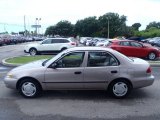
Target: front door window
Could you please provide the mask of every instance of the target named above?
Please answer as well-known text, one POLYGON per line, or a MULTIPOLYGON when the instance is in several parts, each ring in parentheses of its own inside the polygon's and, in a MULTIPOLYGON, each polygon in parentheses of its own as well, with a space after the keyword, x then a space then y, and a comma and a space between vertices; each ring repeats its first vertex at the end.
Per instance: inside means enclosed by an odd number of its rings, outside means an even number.
POLYGON ((71 53, 65 56, 57 62, 57 68, 68 68, 77 67, 81 67, 83 61, 84 53, 85 52, 74 52, 72 53, 71 53))

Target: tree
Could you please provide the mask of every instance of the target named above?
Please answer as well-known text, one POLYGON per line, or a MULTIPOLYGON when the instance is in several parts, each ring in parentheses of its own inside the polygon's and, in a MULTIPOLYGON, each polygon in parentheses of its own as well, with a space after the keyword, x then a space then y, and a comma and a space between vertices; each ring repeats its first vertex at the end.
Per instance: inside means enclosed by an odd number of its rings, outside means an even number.
POLYGON ((73 31, 74 25, 73 25, 68 21, 61 21, 56 24, 56 25, 48 27, 45 32, 45 35, 53 35, 54 37, 54 35, 69 36, 73 34, 73 31))
POLYGON ((158 22, 152 21, 154 22, 150 22, 149 25, 147 25, 146 29, 151 29, 149 28, 154 27, 160 29, 160 22, 158 22))
POLYGON ((56 31, 56 30, 55 26, 50 26, 46 29, 45 34, 46 35, 53 35, 57 34, 56 31))
POLYGON ((134 23, 132 26, 133 29, 137 31, 139 31, 139 29, 141 26, 141 24, 139 23, 134 23))
POLYGON ((98 21, 94 15, 93 17, 89 17, 82 20, 77 21, 77 23, 75 25, 75 30, 74 28, 75 33, 80 35, 83 36, 94 36, 96 32, 97 32, 99 28, 98 21))
POLYGON ((55 27, 58 35, 65 36, 69 36, 73 35, 73 31, 74 25, 73 25, 68 21, 64 20, 66 21, 61 21, 57 23, 55 27))
POLYGON ((109 33, 109 35, 112 39, 112 37, 120 36, 124 35, 126 28, 126 16, 122 15, 123 16, 120 16, 116 13, 108 13, 104 14, 105 15, 99 17, 100 31, 101 36, 106 37, 108 37, 108 31, 109 33), (109 26, 109 31, 108 30, 108 24, 109 26))

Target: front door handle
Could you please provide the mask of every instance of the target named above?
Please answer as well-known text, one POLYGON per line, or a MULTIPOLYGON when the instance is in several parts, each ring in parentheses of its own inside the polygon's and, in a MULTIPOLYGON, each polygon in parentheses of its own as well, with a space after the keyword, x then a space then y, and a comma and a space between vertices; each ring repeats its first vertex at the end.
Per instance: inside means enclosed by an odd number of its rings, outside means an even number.
POLYGON ((118 71, 116 70, 112 71, 110 72, 112 73, 118 73, 118 71))
POLYGON ((81 74, 83 72, 79 71, 76 71, 75 74, 81 74))

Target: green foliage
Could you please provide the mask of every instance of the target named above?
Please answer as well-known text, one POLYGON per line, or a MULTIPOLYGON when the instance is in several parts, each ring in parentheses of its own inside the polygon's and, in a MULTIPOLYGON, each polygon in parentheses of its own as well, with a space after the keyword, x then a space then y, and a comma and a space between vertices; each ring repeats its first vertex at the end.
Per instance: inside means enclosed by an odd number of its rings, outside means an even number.
POLYGON ((103 37, 108 37, 108 24, 109 26, 109 34, 111 38, 118 36, 123 36, 126 31, 124 30, 128 29, 126 27, 126 22, 125 24, 126 20, 126 16, 122 15, 124 16, 120 16, 116 13, 107 13, 104 15, 99 17, 100 29, 102 31, 100 31, 103 37))
POLYGON ((98 33, 99 27, 98 21, 95 16, 93 17, 89 17, 82 20, 77 21, 77 23, 75 25, 75 30, 74 28, 75 33, 80 35, 83 36, 94 36, 97 31, 98 33))
POLYGON ((68 21, 61 21, 57 23, 56 27, 56 31, 58 35, 64 36, 68 36, 72 35, 73 31, 73 25, 68 21))
POLYGON ((146 30, 152 28, 152 27, 160 29, 160 22, 158 22, 152 21, 154 22, 150 22, 148 26, 147 24, 146 30))
POLYGON ((133 29, 137 31, 139 30, 139 27, 141 27, 141 24, 139 23, 134 23, 132 26, 133 29))
POLYGON ((138 32, 138 31, 134 33, 136 36, 143 37, 147 38, 158 37, 160 36, 160 29, 153 27, 149 28, 149 29, 138 32))
POLYGON ((55 26, 51 26, 46 29, 45 34, 46 35, 53 35, 54 37, 54 35, 69 36, 73 35, 73 31, 74 25, 73 25, 68 21, 62 21, 58 22, 55 26))
POLYGON ((108 37, 108 24, 109 26, 109 37, 124 36, 124 35, 129 36, 133 33, 129 30, 131 30, 130 28, 126 26, 126 16, 122 15, 123 16, 120 16, 116 13, 107 13, 102 16, 101 16, 97 19, 95 16, 86 18, 81 20, 78 20, 76 24, 75 25, 71 25, 71 23, 67 21, 62 21, 58 22, 55 26, 51 26, 46 29, 45 35, 54 35, 59 34, 57 35, 67 36, 75 34, 76 35, 85 36, 89 36, 93 37, 95 36, 104 37, 108 37))

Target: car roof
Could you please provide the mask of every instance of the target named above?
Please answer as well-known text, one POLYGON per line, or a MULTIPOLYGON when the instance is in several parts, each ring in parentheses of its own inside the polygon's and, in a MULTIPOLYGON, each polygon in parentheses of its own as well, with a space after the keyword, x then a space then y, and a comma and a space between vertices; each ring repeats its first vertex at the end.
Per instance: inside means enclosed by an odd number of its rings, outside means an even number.
POLYGON ((130 41, 137 42, 139 41, 129 40, 125 39, 127 40, 119 40, 115 39, 117 40, 113 40, 110 42, 125 42, 130 41))
POLYGON ((46 38, 49 39, 68 39, 70 38, 65 38, 60 37, 56 38, 46 38))
POLYGON ((67 49, 68 51, 66 52, 71 51, 108 51, 113 52, 114 50, 110 48, 102 47, 88 47, 84 46, 86 47, 75 47, 67 49))

